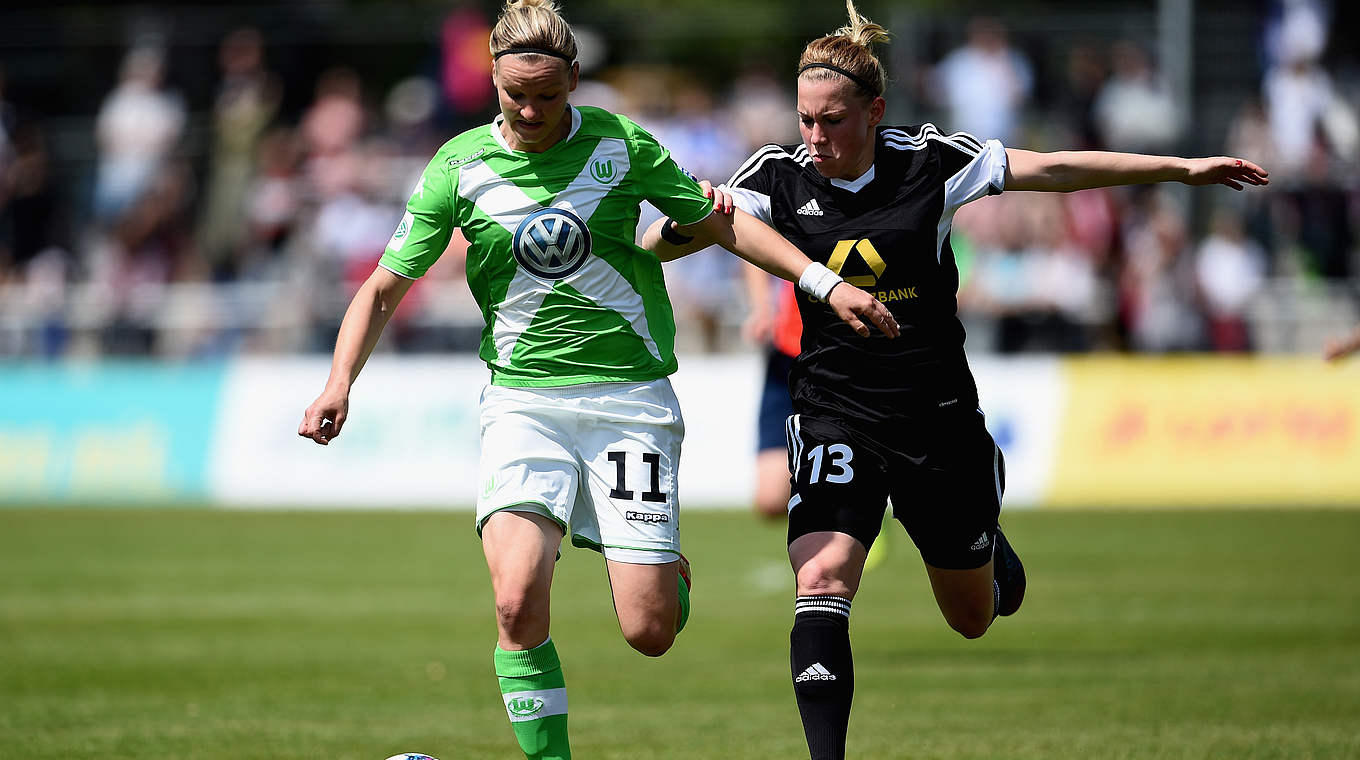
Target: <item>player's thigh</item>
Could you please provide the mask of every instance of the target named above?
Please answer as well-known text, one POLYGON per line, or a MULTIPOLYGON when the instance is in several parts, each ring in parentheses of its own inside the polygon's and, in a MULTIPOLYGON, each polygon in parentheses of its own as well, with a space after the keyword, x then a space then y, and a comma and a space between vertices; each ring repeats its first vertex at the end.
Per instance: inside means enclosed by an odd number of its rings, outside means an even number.
POLYGON ((996 602, 993 580, 993 566, 991 561, 977 568, 969 569, 943 569, 927 565, 927 571, 937 605, 945 619, 951 627, 967 638, 975 638, 984 634, 995 616, 996 602))
POLYGON ((561 526, 547 516, 531 511, 516 511, 508 509, 496 512, 488 518, 482 529, 482 543, 494 591, 498 599, 504 596, 546 596, 551 583, 556 557, 564 534, 561 526))
POLYGON ((821 532, 841 533, 854 538, 867 553, 880 531, 889 491, 883 457, 870 442, 839 422, 809 415, 793 415, 787 421, 788 464, 793 474, 792 494, 789 501, 789 522, 788 539, 790 546, 804 536, 821 532))
POLYGON ((652 623, 668 626, 673 630, 675 617, 679 608, 678 581, 678 560, 657 564, 643 564, 605 560, 616 611, 622 629, 626 632, 640 629, 652 623))
POLYGON ((538 513, 555 522, 564 532, 571 520, 581 479, 573 438, 574 421, 560 410, 552 397, 533 390, 490 386, 483 393, 481 415, 481 437, 476 525, 480 534, 491 516, 502 510, 538 513))
POLYGON ((597 416, 584 422, 578 444, 585 482, 582 494, 590 519, 583 513, 571 526, 574 543, 600 549, 607 560, 633 564, 653 565, 677 561, 680 552, 678 468, 684 431, 678 405, 668 382, 660 381, 635 388, 597 416))
POLYGON ((551 586, 556 557, 563 535, 560 525, 550 517, 534 512, 521 512, 506 509, 492 514, 482 527, 483 549, 490 575, 497 614, 498 641, 502 647, 523 648, 535 646, 546 638, 549 630, 551 586))
POLYGON ((904 442, 895 454, 897 468, 904 474, 895 481, 892 491, 894 515, 907 529, 927 566, 941 570, 973 570, 986 566, 989 575, 993 541, 1004 490, 1004 457, 985 427, 981 413, 967 412, 944 417, 913 439, 919 443, 904 442))

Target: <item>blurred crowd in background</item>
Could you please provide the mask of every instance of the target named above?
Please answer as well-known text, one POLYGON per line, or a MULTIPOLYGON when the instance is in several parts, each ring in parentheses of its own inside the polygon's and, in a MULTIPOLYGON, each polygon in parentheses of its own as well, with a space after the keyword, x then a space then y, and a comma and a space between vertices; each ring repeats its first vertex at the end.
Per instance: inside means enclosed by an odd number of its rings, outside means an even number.
MULTIPOLYGON (((439 31, 437 66, 393 83, 366 81, 353 63, 338 59, 307 82, 274 70, 268 32, 250 26, 224 30, 216 50, 216 90, 197 113, 167 67, 167 37, 147 32, 129 41, 114 84, 89 122, 96 149, 90 172, 63 171, 48 132, 48 116, 6 93, 4 59, 0 57, 0 357, 118 356, 213 357, 245 352, 329 352, 347 300, 375 265, 425 164, 444 140, 496 114, 486 43, 493 10, 472 4, 449 11, 439 31), (280 106, 308 91, 300 110, 280 106)), ((1337 51, 1334 7, 1322 0, 1266 2, 1250 20, 1252 58, 1230 62, 1245 94, 1231 102, 1227 131, 1207 145, 1200 126, 1167 85, 1150 39, 1032 41, 994 17, 940 19, 930 27, 933 46, 888 45, 890 123, 931 122, 1019 148, 1222 154, 1245 156, 1271 171, 1271 187, 1239 193, 1168 186, 1061 194, 1010 193, 973 203, 957 215, 952 239, 961 274, 960 305, 972 352, 1195 351, 1314 351, 1326 336, 1360 320, 1356 226, 1360 219, 1360 63, 1337 51)), ((594 52, 607 42, 582 34, 583 83, 571 102, 624 112, 653 132, 693 174, 722 182, 761 144, 798 142, 791 60, 748 65, 714 80, 677 67, 611 62, 594 52)), ((684 351, 749 351, 740 334, 747 307, 738 259, 710 250, 666 266, 684 351)), ((384 351, 475 351, 482 318, 462 281, 463 243, 457 236, 438 266, 412 290, 384 340, 384 351)))

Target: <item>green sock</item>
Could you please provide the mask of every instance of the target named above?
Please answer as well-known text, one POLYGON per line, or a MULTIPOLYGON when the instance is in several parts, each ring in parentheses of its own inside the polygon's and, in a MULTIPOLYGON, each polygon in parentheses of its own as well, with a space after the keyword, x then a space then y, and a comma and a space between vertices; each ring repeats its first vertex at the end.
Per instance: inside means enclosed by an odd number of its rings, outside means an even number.
POLYGON ((677 634, 682 631, 687 623, 690 613, 690 596, 689 585, 685 580, 683 576, 678 575, 678 595, 680 611, 676 629, 677 634))
POLYGON ((506 651, 497 646, 494 656, 495 668, 508 716, 522 751, 529 760, 570 760, 567 724, 567 694, 558 656, 550 637, 542 644, 530 650, 506 651))

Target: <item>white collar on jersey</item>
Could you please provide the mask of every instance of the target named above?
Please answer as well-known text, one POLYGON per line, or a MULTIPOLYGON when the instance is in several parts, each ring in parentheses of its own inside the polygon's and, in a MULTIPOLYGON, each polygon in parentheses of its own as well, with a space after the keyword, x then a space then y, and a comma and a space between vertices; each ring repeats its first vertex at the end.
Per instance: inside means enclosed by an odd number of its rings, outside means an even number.
POLYGON ((873 180, 875 176, 875 167, 872 163, 868 170, 858 178, 853 180, 845 180, 837 178, 828 178, 831 184, 838 188, 857 193, 873 180))
MULTIPOLYGON (((508 145, 500 128, 504 120, 504 114, 498 114, 493 120, 489 128, 493 137, 502 148, 508 151, 517 152, 508 145)), ((562 142, 569 141, 577 132, 581 126, 582 118, 579 111, 568 103, 567 107, 570 112, 572 121, 569 133, 562 142)))

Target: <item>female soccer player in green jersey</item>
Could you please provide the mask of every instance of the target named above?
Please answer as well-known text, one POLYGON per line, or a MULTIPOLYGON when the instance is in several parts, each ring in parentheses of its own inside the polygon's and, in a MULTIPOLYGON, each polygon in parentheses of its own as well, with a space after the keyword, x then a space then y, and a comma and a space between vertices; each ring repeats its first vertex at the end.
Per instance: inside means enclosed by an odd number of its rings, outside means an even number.
MULTIPOLYGON (((797 70, 797 112, 803 144, 762 146, 714 197, 720 207, 736 206, 759 217, 812 256, 884 300, 903 328, 900 339, 888 341, 845 331, 822 305, 799 298, 803 329, 800 353, 789 376, 794 412, 786 426, 792 478, 787 547, 797 590, 790 642, 791 676, 812 760, 843 760, 854 684, 849 625, 851 607, 888 501, 921 553, 939 609, 951 628, 970 639, 982 636, 997 616, 1016 613, 1025 592, 1024 567, 997 525, 1005 481, 1004 457, 985 427, 974 382, 964 354, 964 329, 957 316, 958 272, 949 240, 953 214, 965 203, 1005 190, 1066 191, 1125 184, 1177 181, 1192 185, 1265 185, 1267 172, 1248 161, 1227 157, 1190 159, 1105 152, 1036 153, 960 133, 946 134, 930 124, 884 127, 886 76, 871 46, 888 38, 885 29, 861 17, 847 0, 848 26, 806 45, 797 70)), ((669 259, 706 244, 701 239, 680 247, 666 242, 660 222, 644 236, 648 248, 669 259)))
POLYGON ((890 337, 897 332, 890 314, 873 296, 845 284, 753 217, 713 214, 713 204, 652 137, 621 115, 567 104, 579 76, 573 32, 550 0, 508 0, 490 42, 501 114, 492 124, 465 132, 444 145, 427 167, 375 271, 353 299, 339 330, 329 381, 304 416, 298 432, 324 446, 339 435, 347 417, 349 390, 401 297, 444 251, 455 227, 468 239, 467 280, 486 320, 479 353, 491 369, 491 382, 482 392, 480 486, 476 517, 495 597, 498 638, 494 661, 506 710, 521 747, 528 758, 570 758, 565 684, 549 629, 550 589, 556 555, 564 536, 604 554, 621 632, 632 647, 651 657, 667 652, 688 615, 688 573, 678 540, 677 470, 684 423, 667 377, 676 369, 673 316, 657 257, 633 245, 640 203, 649 200, 689 232, 702 233, 768 271, 799 283, 863 335, 872 323, 890 337))

